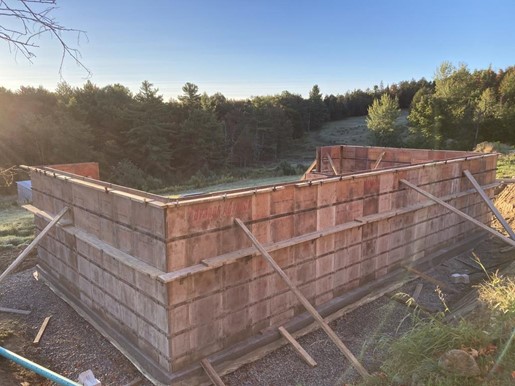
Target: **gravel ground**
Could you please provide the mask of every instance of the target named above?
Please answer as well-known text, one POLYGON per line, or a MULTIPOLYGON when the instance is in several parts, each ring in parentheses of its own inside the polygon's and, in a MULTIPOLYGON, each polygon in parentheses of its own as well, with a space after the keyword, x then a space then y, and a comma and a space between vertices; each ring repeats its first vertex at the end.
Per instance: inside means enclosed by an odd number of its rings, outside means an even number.
MULTIPOLYGON (((34 267, 10 276, 0 286, 0 306, 32 311, 30 315, 19 315, 0 313, 0 345, 74 380, 80 372, 91 369, 103 385, 123 385, 141 376, 134 366, 113 346, 71 308, 51 291, 41 280, 37 281, 33 276, 34 267), (46 316, 53 316, 39 346, 33 346, 32 341, 46 316)), ((245 366, 222 378, 228 386, 252 385, 341 385, 356 382, 360 378, 342 354, 322 331, 317 331, 300 338, 299 342, 318 363, 317 367, 311 368, 300 359, 290 346, 286 346, 249 365, 245 366)), ((404 306, 386 297, 382 297, 332 322, 331 326, 370 372, 378 371, 385 352, 384 346, 385 338, 395 339, 411 327, 410 311, 404 306)), ((51 383, 0 357, 0 385, 50 385, 51 383)), ((494 265, 515 258, 514 250, 505 253, 498 252, 504 245, 494 240, 487 240, 475 249, 486 265, 494 265)), ((433 284, 418 279, 407 284, 397 292, 412 294, 417 283, 424 283, 419 302, 428 308, 442 310, 443 305, 435 291, 433 284)), ((444 282, 450 283, 450 274, 456 272, 474 274, 470 277, 478 278, 478 271, 452 258, 428 274, 444 282)), ((471 284, 449 284, 458 290, 458 294, 445 293, 445 299, 451 309, 453 303, 461 298, 463 294, 470 290, 471 284)), ((461 260, 470 258, 470 253, 460 256, 461 260)), ((147 380, 140 385, 151 385, 147 380)))
MULTIPOLYGON (((0 306, 32 311, 29 315, 20 315, 0 313, 1 345, 73 380, 77 380, 79 374, 90 368, 103 385, 123 385, 141 376, 135 367, 113 346, 71 308, 51 291, 41 280, 37 281, 33 276, 34 268, 9 276, 0 286, 0 306), (52 317, 38 346, 33 346, 32 342, 46 316, 52 317)), ((4 358, 0 358, 0 385, 20 385, 22 380, 31 385, 50 385, 50 382, 22 371, 4 358)), ((147 382, 140 385, 152 385, 147 382)))
MULTIPOLYGON (((229 386, 279 385, 310 386, 340 386, 355 383, 361 379, 342 354, 323 332, 319 330, 298 339, 302 347, 311 355, 318 365, 312 369, 299 358, 291 347, 287 345, 257 361, 242 367, 222 379, 229 386)), ((380 366, 384 358, 387 341, 400 336, 412 327, 412 312, 402 304, 384 296, 359 308, 330 324, 342 340, 370 373, 380 371, 380 366)), ((452 310, 455 303, 461 299, 484 274, 453 258, 431 270, 428 274, 455 289, 457 293, 442 290, 444 302, 452 310), (472 282, 468 284, 452 284, 450 278, 451 273, 470 273, 472 282)), ((515 250, 504 253, 498 251, 506 245, 498 240, 486 240, 476 247, 476 252, 486 266, 494 266, 511 261, 515 258, 515 250)), ((401 287, 396 293, 401 292, 412 295, 418 283, 423 283, 423 288, 419 298, 419 303, 429 309, 436 311, 444 311, 445 306, 436 291, 435 285, 421 279, 417 279, 401 287)), ((469 252, 455 257, 470 261, 471 253, 469 252)))

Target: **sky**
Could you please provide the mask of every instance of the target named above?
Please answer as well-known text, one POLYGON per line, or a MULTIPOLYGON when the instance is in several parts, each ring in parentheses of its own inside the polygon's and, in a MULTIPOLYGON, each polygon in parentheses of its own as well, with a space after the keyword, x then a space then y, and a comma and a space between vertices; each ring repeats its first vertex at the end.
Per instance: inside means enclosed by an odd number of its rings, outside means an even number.
MULTIPOLYGON (((59 0, 52 16, 65 26, 86 31, 88 37, 72 34, 62 35, 68 42, 80 50, 83 64, 92 72, 88 79, 99 86, 120 83, 137 92, 142 81, 149 80, 166 99, 178 97, 185 82, 197 83, 200 92, 222 92, 226 97, 236 99, 275 94, 285 90, 307 96, 312 86, 318 84, 323 94, 342 94, 350 90, 371 88, 381 82, 385 85, 411 79, 432 79, 436 69, 444 61, 467 64, 471 70, 491 66, 495 71, 515 64, 515 1, 439 0, 343 0, 337 1, 225 0, 141 1, 123 0, 59 0)), ((41 86, 53 91, 61 80, 79 88, 88 78, 88 73, 79 67, 69 58, 65 59, 61 77, 59 73, 61 50, 57 39, 43 36, 37 40, 36 57, 30 63, 18 53, 10 51, 8 45, 0 39, 0 86, 15 90, 22 86, 41 86)), ((0 26, 9 26, 12 22, 0 16, 0 26)))

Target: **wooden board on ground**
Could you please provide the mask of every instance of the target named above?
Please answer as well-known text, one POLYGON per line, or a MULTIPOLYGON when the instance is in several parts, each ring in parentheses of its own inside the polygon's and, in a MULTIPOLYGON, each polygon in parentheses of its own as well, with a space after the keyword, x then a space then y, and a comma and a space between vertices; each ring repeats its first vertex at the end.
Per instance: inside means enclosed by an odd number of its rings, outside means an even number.
POLYGON ((51 316, 49 316, 45 318, 37 334, 35 340, 34 338, 33 344, 38 345, 42 337, 51 318, 51 316))
POLYGON ((27 315, 31 313, 31 311, 25 310, 14 309, 10 308, 0 307, 0 312, 12 313, 16 314, 20 314, 27 315))
POLYGON ((451 292, 457 293, 458 291, 455 289, 447 285, 447 284, 436 279, 416 269, 406 265, 401 265, 404 269, 422 278, 423 279, 436 285, 443 289, 446 289, 451 292))

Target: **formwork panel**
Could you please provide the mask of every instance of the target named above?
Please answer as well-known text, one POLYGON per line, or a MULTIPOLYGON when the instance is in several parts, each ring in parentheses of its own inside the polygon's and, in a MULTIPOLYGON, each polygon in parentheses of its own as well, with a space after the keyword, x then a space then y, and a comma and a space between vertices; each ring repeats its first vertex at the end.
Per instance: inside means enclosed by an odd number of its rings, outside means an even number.
MULTIPOLYGON (((475 231, 475 226, 405 186, 400 180, 407 180, 481 221, 489 221, 488 210, 463 174, 468 169, 483 186, 495 183, 496 156, 462 152, 344 146, 318 148, 318 173, 310 173, 316 180, 290 183, 280 186, 238 190, 171 200, 81 177, 42 169, 33 169, 34 206, 51 216, 67 205, 71 207, 67 226, 58 225, 40 245, 39 253, 42 267, 50 282, 63 288, 76 307, 85 310, 109 329, 107 334, 128 343, 128 351, 146 358, 140 364, 156 378, 166 383, 179 371, 185 371, 200 359, 255 336, 264 330, 277 327, 305 311, 284 282, 257 251, 234 220, 241 219, 313 305, 319 306, 350 290, 374 281, 398 269, 401 264, 425 257, 464 239, 475 231), (335 176, 327 157, 331 157, 337 172, 353 174, 335 176), (377 170, 368 170, 377 163, 377 170)), ((38 217, 35 224, 41 230, 49 220, 38 217)), ((486 194, 494 194, 491 185, 486 194)))

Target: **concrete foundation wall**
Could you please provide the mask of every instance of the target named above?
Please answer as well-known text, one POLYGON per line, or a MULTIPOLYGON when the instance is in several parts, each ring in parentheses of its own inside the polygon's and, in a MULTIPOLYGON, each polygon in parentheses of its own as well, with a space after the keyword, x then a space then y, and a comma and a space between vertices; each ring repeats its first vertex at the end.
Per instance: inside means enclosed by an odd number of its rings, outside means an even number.
MULTIPOLYGON (((70 175, 33 169, 34 206, 39 210, 36 223, 40 230, 65 204, 73 209, 63 225, 58 226, 42 244, 39 251, 41 264, 50 281, 59 282, 71 296, 80 300, 76 306, 94 311, 98 318, 124 334, 130 344, 126 351, 136 362, 143 355, 143 365, 153 377, 162 378, 184 369, 204 357, 231 346, 268 328, 275 328, 304 311, 294 296, 251 245, 241 229, 234 225, 234 218, 241 218, 312 304, 318 306, 349 290, 378 279, 397 269, 401 263, 421 258, 461 240, 476 230, 474 226, 402 185, 399 180, 406 179, 481 221, 489 222, 488 210, 463 174, 468 169, 492 196, 497 155, 478 155, 474 153, 401 150, 392 154, 391 162, 406 162, 406 166, 335 177, 184 199, 173 200, 70 175), (437 162, 430 161, 447 157, 456 159, 437 162)), ((341 170, 370 166, 385 149, 345 147, 343 153, 350 157, 354 153, 354 167, 350 163, 341 170), (358 164, 366 151, 368 164, 358 164)), ((325 152, 340 154, 342 147, 319 149, 320 156, 325 152)), ((346 163, 335 156, 333 163, 346 163)))

